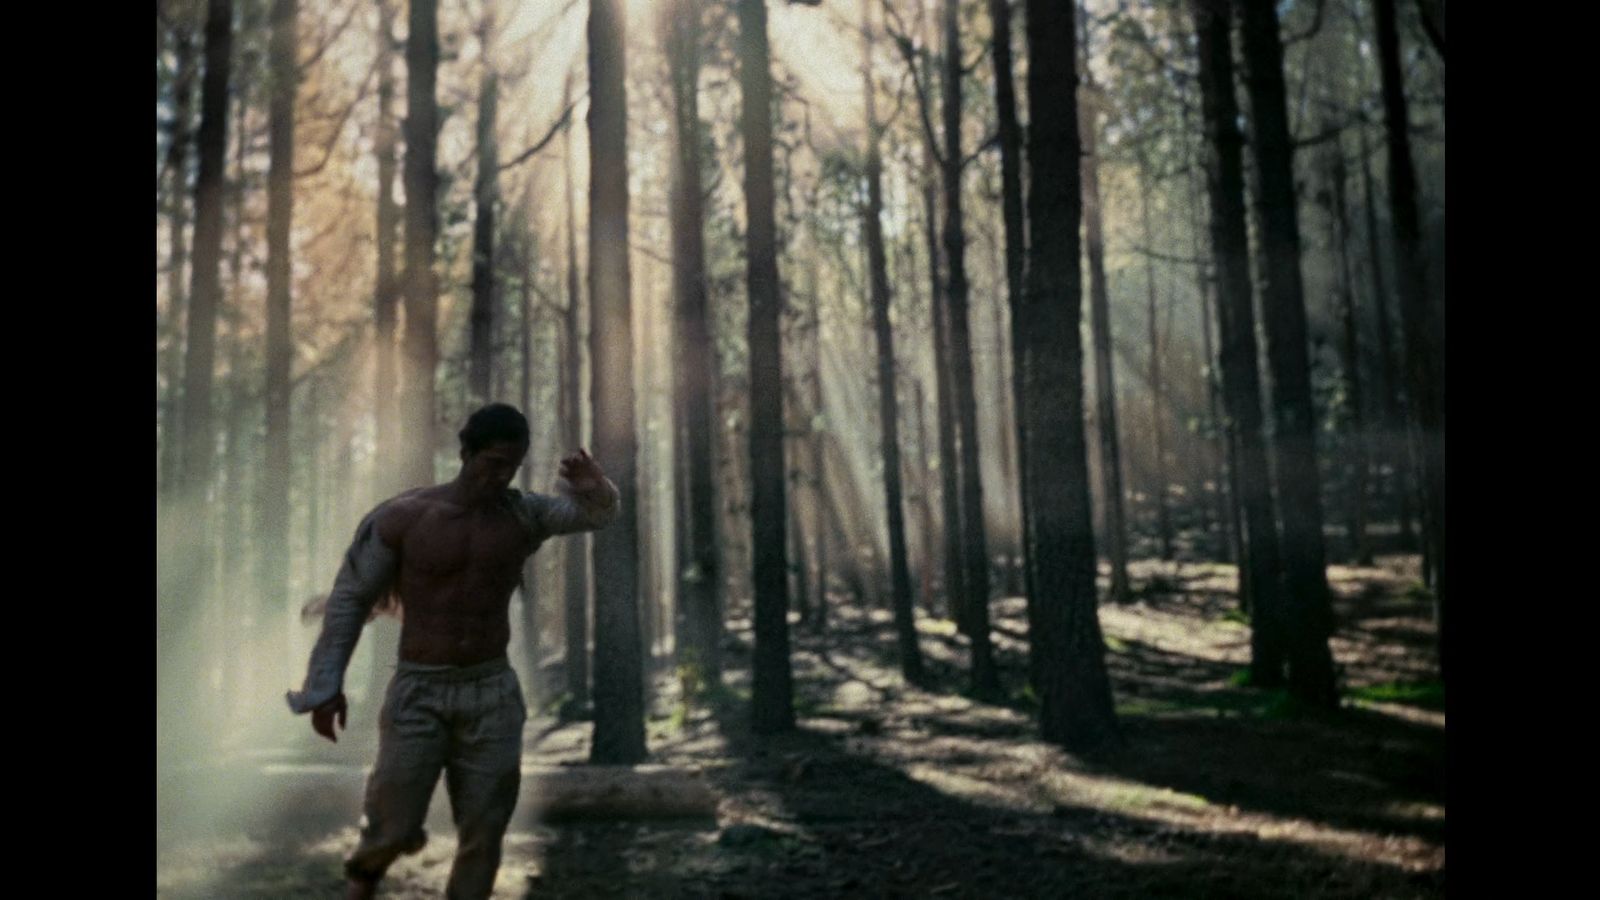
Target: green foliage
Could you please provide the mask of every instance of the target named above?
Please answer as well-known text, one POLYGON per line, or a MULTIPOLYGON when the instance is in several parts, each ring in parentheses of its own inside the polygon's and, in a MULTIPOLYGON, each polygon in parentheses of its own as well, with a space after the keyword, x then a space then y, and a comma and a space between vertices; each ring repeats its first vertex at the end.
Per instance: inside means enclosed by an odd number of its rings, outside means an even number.
POLYGON ((1127 644, 1115 636, 1107 634, 1104 638, 1106 648, 1112 652, 1117 653, 1126 653, 1129 649, 1127 644))
POLYGON ((1266 700, 1258 714, 1259 718, 1270 720, 1280 720, 1296 718, 1310 710, 1302 701, 1285 691, 1281 689, 1270 692, 1266 695, 1266 700))
POLYGON ((1137 698, 1120 702, 1115 705, 1115 712, 1120 717, 1154 716, 1164 714, 1191 712, 1198 708, 1196 705, 1180 703, 1172 701, 1137 698))
POLYGON ((1030 711, 1038 711, 1040 704, 1040 700, 1031 683, 1025 680, 1020 690, 1012 694, 1012 701, 1015 706, 1030 711))
POLYGON ((1407 704, 1433 709, 1443 709, 1445 701, 1444 683, 1436 679, 1417 682, 1389 682, 1347 691, 1346 696, 1358 701, 1366 701, 1407 704))
POLYGON ((1228 610, 1222 617, 1221 621, 1235 623, 1247 626, 1251 625, 1249 614, 1237 606, 1228 610))
POLYGON ((1434 594, 1422 583, 1420 581, 1411 583, 1406 589, 1403 595, 1409 600, 1430 603, 1434 602, 1434 594))
POLYGON ((695 651, 691 648, 682 651, 682 661, 676 666, 675 673, 681 690, 681 703, 691 703, 706 690, 706 682, 703 667, 699 662, 695 651))
MULTIPOLYGON (((1285 691, 1218 690, 1195 694, 1186 694, 1162 698, 1127 698, 1115 705, 1118 716, 1202 716, 1274 719, 1293 715, 1297 710, 1287 706, 1288 699, 1285 691)), ((1244 686, 1248 681, 1248 670, 1241 670, 1229 680, 1234 687, 1244 686)))
POLYGON ((1228 680, 1228 684, 1233 687, 1241 688, 1249 686, 1251 681, 1251 670, 1248 668, 1240 668, 1233 673, 1228 680))
POLYGON ((647 726, 649 739, 656 740, 671 737, 682 732, 687 724, 689 713, 689 705, 681 701, 674 705, 668 716, 663 719, 652 721, 647 726))

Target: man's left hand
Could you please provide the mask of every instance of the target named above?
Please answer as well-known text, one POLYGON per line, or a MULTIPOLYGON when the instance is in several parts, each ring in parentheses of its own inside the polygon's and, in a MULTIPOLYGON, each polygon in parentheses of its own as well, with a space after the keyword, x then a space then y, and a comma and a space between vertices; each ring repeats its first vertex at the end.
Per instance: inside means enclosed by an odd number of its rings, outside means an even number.
POLYGON ((575 493, 586 493, 596 489, 603 485, 605 476, 600 466, 588 453, 585 449, 581 448, 575 453, 564 457, 560 463, 560 476, 568 482, 575 493))

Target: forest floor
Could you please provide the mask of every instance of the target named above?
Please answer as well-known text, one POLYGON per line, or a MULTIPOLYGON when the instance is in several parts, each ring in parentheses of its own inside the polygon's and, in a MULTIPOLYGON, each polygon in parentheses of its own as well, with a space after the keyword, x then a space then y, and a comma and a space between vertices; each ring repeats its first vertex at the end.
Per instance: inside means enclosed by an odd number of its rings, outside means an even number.
MULTIPOLYGON (((652 762, 700 770, 720 797, 715 821, 561 824, 513 821, 494 897, 1164 897, 1437 897, 1445 892, 1445 720, 1430 602, 1418 583, 1415 556, 1391 556, 1371 567, 1330 566, 1337 626, 1333 644, 1345 700, 1332 714, 1299 712, 1280 694, 1241 686, 1250 636, 1236 607, 1234 568, 1216 564, 1137 562, 1131 570, 1137 602, 1099 610, 1126 749, 1105 757, 1074 756, 1041 741, 1025 677, 1025 614, 1020 596, 993 604, 997 659, 1013 697, 997 705, 966 696, 965 643, 946 620, 922 619, 922 643, 932 675, 929 689, 906 687, 899 678, 888 612, 836 608, 826 636, 792 627, 797 732, 757 739, 747 729, 749 626, 732 628, 726 689, 696 704, 682 703, 672 675, 660 677, 648 733, 652 762)), ((274 796, 277 812, 232 826, 189 827, 158 812, 157 890, 162 898, 341 897, 340 861, 357 839, 354 816, 318 814, 274 796)), ((425 849, 394 864, 380 897, 441 897, 456 844, 437 795, 425 849)), ((528 721, 525 766, 584 762, 590 726, 536 713, 528 721)), ((360 752, 339 744, 345 766, 360 752)))

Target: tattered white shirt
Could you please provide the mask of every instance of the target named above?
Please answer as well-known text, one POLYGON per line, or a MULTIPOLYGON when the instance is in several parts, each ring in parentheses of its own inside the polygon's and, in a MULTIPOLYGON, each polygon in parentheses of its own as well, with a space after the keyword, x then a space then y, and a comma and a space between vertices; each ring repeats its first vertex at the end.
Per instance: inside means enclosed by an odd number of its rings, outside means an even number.
MULTIPOLYGON (((309 712, 341 692, 344 674, 364 626, 380 598, 393 588, 399 569, 399 553, 382 542, 377 533, 376 519, 388 501, 368 514, 359 524, 327 600, 322 630, 313 648, 303 689, 286 693, 290 709, 297 714, 309 712)), ((619 491, 608 478, 598 487, 582 494, 574 492, 564 479, 557 482, 557 494, 549 495, 509 490, 506 498, 533 538, 534 549, 551 536, 601 529, 615 519, 619 504, 619 491)))

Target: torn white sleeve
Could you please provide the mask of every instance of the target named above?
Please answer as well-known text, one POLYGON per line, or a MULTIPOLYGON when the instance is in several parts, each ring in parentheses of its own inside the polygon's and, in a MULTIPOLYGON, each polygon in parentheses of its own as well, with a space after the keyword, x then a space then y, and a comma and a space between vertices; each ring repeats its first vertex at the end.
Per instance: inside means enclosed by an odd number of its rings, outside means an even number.
POLYGON ((608 479, 602 479, 601 484, 586 492, 575 492, 565 479, 558 479, 556 495, 528 493, 523 498, 533 519, 549 536, 596 530, 604 527, 616 518, 620 504, 620 496, 616 485, 608 479))
POLYGON ((376 525, 377 510, 373 510, 360 524, 337 576, 327 603, 321 632, 312 651, 303 690, 287 692, 287 701, 292 711, 298 714, 310 711, 341 692, 344 674, 372 608, 391 586, 398 568, 398 555, 379 538, 376 525))

